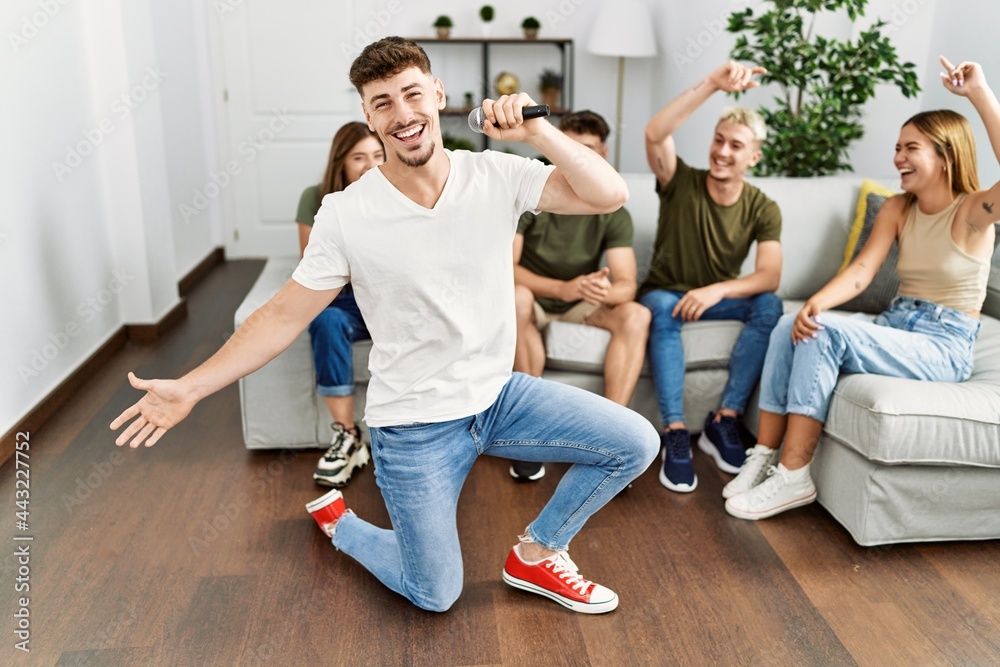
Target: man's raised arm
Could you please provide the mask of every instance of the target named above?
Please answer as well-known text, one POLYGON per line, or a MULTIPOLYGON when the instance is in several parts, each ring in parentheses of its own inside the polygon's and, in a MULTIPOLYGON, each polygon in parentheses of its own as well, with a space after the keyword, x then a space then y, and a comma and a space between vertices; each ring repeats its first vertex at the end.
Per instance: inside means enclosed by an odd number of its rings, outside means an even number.
POLYGON ((648 124, 645 131, 647 161, 662 188, 672 180, 676 170, 677 158, 673 136, 676 131, 711 95, 720 90, 727 92, 742 92, 760 84, 752 78, 755 74, 767 73, 763 67, 745 67, 731 60, 718 68, 691 88, 687 89, 655 115, 648 124))
POLYGON ((628 190, 624 180, 606 160, 592 150, 571 139, 543 118, 523 121, 521 108, 535 104, 524 92, 511 96, 504 96, 495 101, 484 100, 483 108, 488 122, 484 124, 484 132, 492 139, 527 143, 548 158, 556 168, 547 180, 537 209, 560 214, 602 214, 617 211, 628 200, 628 190), (500 127, 493 127, 494 121, 500 127))

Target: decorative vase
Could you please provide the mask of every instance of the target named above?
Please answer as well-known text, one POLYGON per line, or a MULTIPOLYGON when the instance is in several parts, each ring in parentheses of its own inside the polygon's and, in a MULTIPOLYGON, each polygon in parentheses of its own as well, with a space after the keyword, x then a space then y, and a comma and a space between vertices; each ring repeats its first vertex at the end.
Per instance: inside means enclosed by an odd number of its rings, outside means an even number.
POLYGON ((557 88, 547 88, 542 90, 541 89, 542 104, 548 105, 552 111, 560 107, 559 105, 561 90, 557 88))
POLYGON ((450 28, 446 27, 437 27, 437 35, 438 39, 449 39, 450 35, 450 28))
POLYGON ((526 39, 536 39, 538 34, 538 28, 524 28, 524 35, 526 39))
POLYGON ((485 22, 481 22, 481 33, 484 38, 488 38, 492 36, 492 22, 487 22, 483 21, 485 22))

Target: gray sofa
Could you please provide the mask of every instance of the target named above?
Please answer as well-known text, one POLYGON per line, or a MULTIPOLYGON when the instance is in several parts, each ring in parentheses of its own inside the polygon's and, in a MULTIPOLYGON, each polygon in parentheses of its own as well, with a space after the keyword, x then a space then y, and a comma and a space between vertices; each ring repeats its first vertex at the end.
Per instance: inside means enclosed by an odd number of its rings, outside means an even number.
MULTIPOLYGON (((1000 273, 994 271, 984 315, 973 376, 966 384, 929 383, 874 376, 844 376, 839 380, 813 467, 820 503, 863 545, 910 541, 1000 538, 1000 364, 1000 321, 991 316, 1000 316, 1000 273)), ((783 216, 784 265, 779 294, 786 302, 785 311, 791 313, 838 271, 861 186, 861 177, 829 177, 813 179, 761 179, 755 183, 780 205, 783 216)), ((248 448, 321 447, 331 439, 329 416, 321 399, 316 396, 308 333, 303 333, 292 346, 270 364, 240 382, 244 435, 248 448)), ((685 324, 682 333, 687 369, 683 391, 688 425, 696 429, 717 406, 727 375, 728 358, 742 325, 735 322, 700 322, 685 324)), ((544 331, 548 359, 544 377, 598 392, 603 391, 602 366, 608 333, 591 327, 555 322, 544 331)), ((635 244, 641 276, 650 264, 658 207, 652 174, 626 174, 631 194, 628 208, 636 225, 635 244)), ((235 316, 237 326, 279 289, 295 269, 295 258, 272 258, 235 316)), ((644 371, 630 406, 661 427, 652 380, 644 371)), ((355 344, 358 418, 363 414, 368 342, 355 344)), ((757 409, 754 395, 745 417, 751 429, 756 430, 757 409)), ((743 269, 752 269, 753 251, 743 269)))

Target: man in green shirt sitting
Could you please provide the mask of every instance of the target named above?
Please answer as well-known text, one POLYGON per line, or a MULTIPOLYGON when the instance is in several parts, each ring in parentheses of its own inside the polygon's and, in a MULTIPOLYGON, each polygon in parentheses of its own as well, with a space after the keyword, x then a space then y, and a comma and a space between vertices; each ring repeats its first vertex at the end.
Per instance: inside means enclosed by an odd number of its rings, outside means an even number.
POLYGON ((691 442, 683 411, 684 357, 680 334, 683 323, 709 319, 742 321, 745 325, 731 353, 728 378, 718 411, 708 415, 698 447, 711 456, 721 470, 734 474, 740 471, 746 456, 736 422, 761 374, 770 334, 782 314, 782 302, 773 292, 779 285, 782 260, 780 241, 781 215, 777 205, 743 179, 747 170, 759 161, 767 129, 759 115, 747 109, 727 108, 718 121, 709 152, 708 170, 693 169, 677 156, 673 136, 688 117, 716 91, 741 92, 759 85, 752 76, 766 72, 762 67, 749 68, 730 61, 682 94, 656 114, 646 127, 647 160, 657 179, 656 190, 662 202, 650 274, 640 290, 640 301, 653 314, 648 346, 650 363, 663 423, 663 464, 659 478, 664 487, 677 492, 693 492, 698 482, 691 462, 691 442), (755 270, 747 276, 738 275, 752 243, 757 242, 755 270))
MULTIPOLYGON (((513 370, 541 377, 546 356, 540 331, 553 320, 596 326, 612 333, 604 365, 605 397, 626 406, 634 391, 643 363, 650 322, 649 310, 635 302, 637 275, 631 216, 622 208, 613 213, 602 215, 563 215, 544 212, 538 214, 526 213, 520 219, 513 247, 518 334, 513 370), (606 267, 599 267, 602 256, 606 257, 606 267)), ((559 127, 565 134, 607 158, 609 129, 605 119, 591 111, 580 111, 563 117, 559 127)), ((518 480, 537 480, 545 474, 543 464, 514 461, 509 472, 518 480)))

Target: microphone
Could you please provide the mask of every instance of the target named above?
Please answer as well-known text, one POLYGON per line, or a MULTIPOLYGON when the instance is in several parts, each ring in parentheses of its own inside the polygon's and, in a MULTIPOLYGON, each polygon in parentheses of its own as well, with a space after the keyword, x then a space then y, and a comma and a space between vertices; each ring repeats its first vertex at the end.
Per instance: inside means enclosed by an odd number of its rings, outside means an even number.
MULTIPOLYGON (((468 123, 471 130, 478 133, 483 133, 483 128, 486 121, 485 113, 481 107, 477 107, 469 114, 468 123)), ((526 120, 550 116, 550 112, 549 105, 541 105, 527 106, 522 108, 523 119, 526 120)), ((493 127, 499 127, 495 122, 493 127)))

